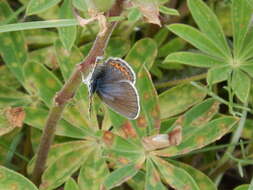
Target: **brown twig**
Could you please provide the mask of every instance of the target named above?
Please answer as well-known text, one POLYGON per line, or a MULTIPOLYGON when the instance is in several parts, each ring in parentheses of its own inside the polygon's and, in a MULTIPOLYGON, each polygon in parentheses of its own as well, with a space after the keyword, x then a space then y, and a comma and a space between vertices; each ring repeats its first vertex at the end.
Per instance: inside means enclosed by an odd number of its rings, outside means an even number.
MULTIPOLYGON (((50 147, 53 141, 57 123, 60 119, 66 104, 74 95, 77 89, 81 83, 81 73, 85 71, 94 64, 97 56, 101 56, 104 54, 104 50, 106 46, 112 32, 116 26, 117 22, 107 23, 106 29, 103 34, 98 35, 95 41, 91 50, 86 58, 81 64, 77 65, 70 79, 66 82, 61 91, 57 93, 54 99, 54 103, 50 111, 43 133, 37 154, 37 158, 33 172, 32 177, 33 182, 38 186, 39 186, 41 180, 41 176, 45 167, 45 165, 50 147)), ((122 13, 123 0, 117 0, 115 4, 107 14, 106 16, 118 16, 122 13)))

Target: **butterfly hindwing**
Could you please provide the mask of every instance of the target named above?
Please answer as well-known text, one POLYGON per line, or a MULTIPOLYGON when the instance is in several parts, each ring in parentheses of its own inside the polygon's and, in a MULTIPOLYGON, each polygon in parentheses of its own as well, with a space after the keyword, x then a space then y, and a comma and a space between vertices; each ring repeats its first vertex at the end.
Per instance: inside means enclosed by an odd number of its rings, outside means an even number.
POLYGON ((135 119, 138 117, 140 109, 139 102, 139 97, 136 89, 133 84, 129 81, 125 80, 120 80, 122 81, 117 81, 113 83, 109 83, 101 81, 99 84, 99 88, 97 89, 97 93, 100 98, 113 110, 118 113, 130 119, 135 119))

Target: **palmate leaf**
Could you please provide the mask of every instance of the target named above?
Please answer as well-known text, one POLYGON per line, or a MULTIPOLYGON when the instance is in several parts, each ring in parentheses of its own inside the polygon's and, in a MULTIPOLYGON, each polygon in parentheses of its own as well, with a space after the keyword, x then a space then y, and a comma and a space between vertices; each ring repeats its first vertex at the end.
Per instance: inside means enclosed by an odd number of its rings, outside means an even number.
MULTIPOLYGON (((45 126, 47 117, 49 113, 49 111, 43 108, 37 107, 25 107, 26 116, 24 122, 29 125, 39 129, 42 130, 44 127, 45 126)), ((90 134, 92 134, 92 132, 86 128, 87 129, 82 128, 79 126, 74 126, 72 122, 71 124, 63 119, 61 119, 57 125, 56 131, 56 135, 69 137, 74 138, 81 139, 90 134)))
POLYGON ((136 174, 139 170, 142 164, 143 163, 130 163, 120 168, 115 170, 108 175, 105 180, 104 184, 104 188, 106 189, 110 189, 114 187, 118 186, 125 182, 129 179, 136 175, 136 174))
POLYGON ((231 53, 226 40, 225 37, 224 33, 220 24, 216 16, 210 8, 201 0, 188 0, 188 5, 192 15, 195 21, 202 32, 215 44, 217 44, 217 48, 219 48, 219 50, 223 52, 223 55, 227 58, 231 57, 231 53))
POLYGON ((250 77, 243 72, 239 70, 234 70, 232 76, 232 83, 231 85, 234 92, 239 99, 243 102, 247 102, 248 100, 251 84, 250 77))
POLYGON ((42 182, 40 186, 40 190, 50 190, 55 188, 59 186, 65 182, 71 175, 79 169, 79 168, 85 161, 88 157, 90 153, 93 149, 92 146, 88 146, 90 147, 84 147, 80 149, 74 150, 65 154, 61 157, 59 157, 56 161, 49 165, 47 169, 45 171, 42 176, 42 182))
POLYGON ((101 188, 103 183, 105 179, 109 173, 109 169, 106 163, 106 161, 102 154, 100 147, 92 152, 86 161, 81 167, 78 178, 78 182, 80 189, 81 190, 97 190, 101 188))
POLYGON ((195 131, 194 128, 190 128, 190 130, 186 130, 188 126, 183 126, 183 130, 182 143, 177 146, 173 146, 160 150, 154 151, 154 153, 160 156, 173 156, 187 153, 205 146, 211 143, 220 138, 231 130, 233 126, 237 123, 238 119, 231 117, 227 116, 223 116, 223 117, 218 118, 211 121, 206 124, 195 127, 195 131))
MULTIPOLYGON (((66 27, 58 28, 59 35, 60 39, 64 46, 69 52, 73 46, 76 39, 77 31, 77 30, 76 26, 69 26, 71 27, 66 27)), ((64 1, 61 7, 60 8, 59 17, 65 19, 70 19, 74 17, 72 11, 72 1, 70 0, 64 0, 64 1)))
POLYGON ((53 6, 54 6, 60 2, 60 0, 30 0, 30 1, 27 7, 26 14, 30 15, 35 14, 41 13, 42 12, 52 7, 53 6))
POLYGON ((161 159, 157 157, 153 157, 152 159, 157 167, 161 176, 161 177, 165 183, 176 189, 183 189, 200 190, 199 186, 197 184, 190 174, 183 169, 175 166, 172 164, 161 159))
POLYGON ((181 168, 183 169, 191 175, 197 184, 199 186, 200 190, 217 190, 217 189, 216 185, 212 182, 210 178, 200 171, 194 168, 189 165, 185 164, 181 162, 173 161, 175 160, 170 160, 169 162, 176 166, 181 168))
POLYGON ((64 189, 65 190, 80 190, 80 189, 78 185, 72 177, 70 178, 69 178, 65 184, 64 189))
MULTIPOLYGON (((53 164, 55 162, 59 159, 65 155, 74 151, 78 151, 78 150, 90 148, 88 147, 92 145, 87 141, 83 141, 73 141, 57 144, 52 145, 52 146, 50 149, 46 163, 46 168, 53 164)), ((27 168, 28 173, 31 174, 34 167, 37 156, 35 155, 30 161, 27 168)))
MULTIPOLYGON (((22 84, 24 80, 23 71, 23 66, 27 58, 27 48, 25 44, 24 37, 22 32, 12 32, 10 33, 1 33, 0 36, 1 45, 0 46, 0 54, 1 54, 4 61, 5 61, 6 65, 15 76, 21 84, 22 84)), ((0 18, 6 19, 9 15, 13 14, 13 13, 9 5, 5 1, 1 1, 0 4, 0 18)))
POLYGON ((228 65, 221 65, 221 66, 210 68, 212 69, 209 69, 207 77, 207 83, 210 85, 224 81, 228 79, 232 71, 232 68, 228 65))
POLYGON ((226 63, 214 57, 200 53, 184 52, 177 52, 175 53, 170 54, 165 58, 164 62, 174 62, 192 66, 201 67, 208 67, 206 68, 220 66, 225 64, 226 63))
POLYGON ((193 105, 198 103, 207 95, 204 92, 196 88, 189 84, 183 84, 185 85, 180 85, 170 89, 164 92, 159 95, 159 100, 161 111, 161 119, 169 118, 170 117, 178 114, 186 110, 193 105))
POLYGON ((241 56, 241 51, 245 42, 245 38, 249 30, 251 23, 252 13, 252 9, 249 5, 247 1, 248 0, 237 1, 239 0, 232 0, 232 13, 233 33, 233 38, 234 54, 235 58, 240 58, 241 56))
POLYGON ((161 181, 161 180, 160 176, 151 159, 147 159, 146 162, 146 169, 145 186, 145 190, 165 190, 167 189, 163 184, 161 181))
POLYGON ((223 50, 219 49, 216 43, 210 40, 205 34, 194 28, 190 26, 183 24, 173 24, 166 27, 168 28, 168 29, 182 38, 197 48, 209 55, 216 57, 221 61, 225 61, 226 59, 226 55, 223 50))
POLYGON ((20 174, 14 171, 2 166, 0 166, 0 190, 4 190, 16 188, 14 189, 38 190, 38 188, 30 181, 26 178, 20 174))

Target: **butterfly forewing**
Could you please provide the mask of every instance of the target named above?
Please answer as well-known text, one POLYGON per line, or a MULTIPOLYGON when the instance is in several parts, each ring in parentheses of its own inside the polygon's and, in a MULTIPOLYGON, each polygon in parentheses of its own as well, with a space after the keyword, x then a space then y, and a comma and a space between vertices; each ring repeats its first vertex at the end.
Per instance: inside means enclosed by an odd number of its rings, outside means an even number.
POLYGON ((108 58, 106 62, 104 63, 105 69, 105 75, 106 75, 105 79, 108 81, 112 81, 127 80, 133 83, 134 85, 136 79, 135 74, 131 67, 128 64, 128 63, 123 60, 119 58, 108 58))
POLYGON ((137 91, 133 84, 129 81, 125 80, 120 80, 122 81, 117 81, 113 83, 109 83, 102 81, 100 81, 98 90, 97 91, 98 96, 113 110, 118 113, 130 119, 135 119, 138 117, 140 109, 139 103, 139 99, 137 91))

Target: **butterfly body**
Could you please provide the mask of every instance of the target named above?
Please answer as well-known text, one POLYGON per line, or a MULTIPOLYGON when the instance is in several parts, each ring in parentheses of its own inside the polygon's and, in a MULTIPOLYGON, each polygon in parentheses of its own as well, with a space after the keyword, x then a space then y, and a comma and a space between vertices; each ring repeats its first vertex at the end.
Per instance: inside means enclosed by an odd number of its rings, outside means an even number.
POLYGON ((88 86, 90 96, 93 96, 94 93, 96 93, 104 103, 108 105, 111 109, 120 114, 130 119, 135 119, 138 117, 140 109, 138 93, 134 85, 136 80, 135 74, 131 67, 123 60, 119 58, 108 58, 105 62, 101 64, 97 64, 91 74, 90 79, 86 83, 88 86))

